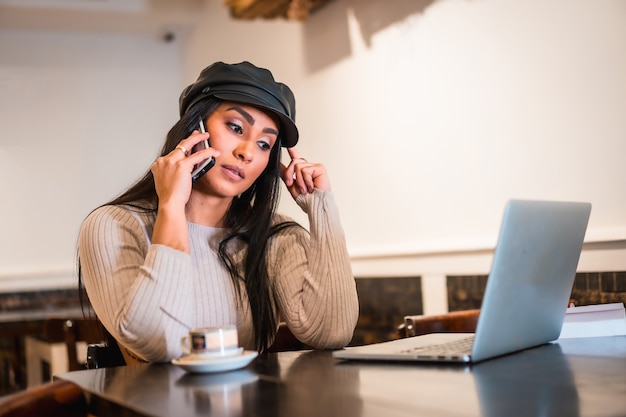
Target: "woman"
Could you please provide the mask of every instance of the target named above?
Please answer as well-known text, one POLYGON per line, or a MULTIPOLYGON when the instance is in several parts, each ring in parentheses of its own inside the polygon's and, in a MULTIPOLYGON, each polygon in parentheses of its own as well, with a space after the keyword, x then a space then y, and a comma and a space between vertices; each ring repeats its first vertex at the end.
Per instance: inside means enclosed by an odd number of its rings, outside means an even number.
POLYGON ((274 340, 279 322, 284 321, 301 342, 319 349, 343 347, 351 340, 358 315, 358 299, 338 213, 324 165, 307 162, 297 151, 298 131, 295 124, 295 102, 292 92, 286 85, 276 82, 270 72, 246 62, 231 65, 219 62, 204 69, 197 80, 183 91, 180 98, 180 119, 170 130, 160 156, 143 178, 116 199, 94 210, 83 223, 79 237, 79 271, 90 301, 99 319, 121 346, 127 357, 154 362, 168 361, 182 355, 180 340, 190 328, 230 324, 237 324, 240 344, 247 349, 266 350, 274 340), (309 217, 311 234, 286 217, 276 213, 281 178, 293 198, 309 217), (191 180, 194 169, 212 157, 216 164, 196 180, 191 180), (286 166, 280 162, 281 147, 286 147, 291 160, 286 166), (205 140, 210 140, 210 148, 202 147, 205 140))

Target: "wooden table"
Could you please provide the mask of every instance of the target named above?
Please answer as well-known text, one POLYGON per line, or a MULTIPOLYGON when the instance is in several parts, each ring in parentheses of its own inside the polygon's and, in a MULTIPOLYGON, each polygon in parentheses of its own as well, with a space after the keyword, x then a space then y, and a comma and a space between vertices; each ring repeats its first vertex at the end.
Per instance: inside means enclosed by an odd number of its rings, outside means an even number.
POLYGON ((245 369, 217 374, 191 375, 170 364, 141 365, 72 372, 58 376, 80 386, 87 395, 91 410, 97 416, 283 416, 347 417, 368 416, 498 416, 626 416, 626 335, 602 338, 570 339, 470 366, 454 365, 343 362, 333 358, 330 352, 316 351, 285 352, 262 355, 245 369))

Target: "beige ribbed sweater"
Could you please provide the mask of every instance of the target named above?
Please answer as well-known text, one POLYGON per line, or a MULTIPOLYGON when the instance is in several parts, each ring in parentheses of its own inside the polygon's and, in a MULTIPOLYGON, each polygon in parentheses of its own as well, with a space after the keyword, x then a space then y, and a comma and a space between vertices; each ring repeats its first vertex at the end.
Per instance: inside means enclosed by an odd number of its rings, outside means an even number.
MULTIPOLYGON (((188 331, 187 327, 201 327, 237 323, 240 345, 254 350, 252 319, 247 299, 238 305, 231 277, 218 258, 216 247, 224 230, 188 223, 191 253, 187 254, 164 245, 150 244, 156 214, 144 213, 122 206, 104 206, 92 212, 83 223, 79 236, 79 254, 85 288, 96 314, 110 333, 129 350, 139 357, 152 362, 168 361, 182 355, 180 340, 188 331)), ((297 203, 309 215, 310 235, 301 228, 289 228, 273 238, 269 246, 268 263, 270 280, 280 317, 300 341, 317 348, 341 348, 350 341, 358 318, 358 299, 339 216, 332 193, 316 190, 311 194, 298 196, 297 203)), ((277 215, 279 220, 290 220, 285 217, 277 215)), ((247 297, 244 287, 241 293, 247 297)))

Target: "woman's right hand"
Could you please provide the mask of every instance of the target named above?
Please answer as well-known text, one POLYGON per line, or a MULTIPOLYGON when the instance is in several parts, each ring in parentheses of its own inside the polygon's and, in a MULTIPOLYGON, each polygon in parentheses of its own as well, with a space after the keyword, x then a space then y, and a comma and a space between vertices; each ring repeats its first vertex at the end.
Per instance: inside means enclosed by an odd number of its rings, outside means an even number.
POLYGON ((203 149, 195 153, 190 153, 199 142, 209 139, 209 134, 194 131, 189 137, 181 141, 174 150, 168 154, 158 158, 153 164, 151 169, 154 177, 156 193, 159 199, 158 210, 152 236, 152 243, 168 246, 186 253, 190 253, 190 249, 185 208, 190 197, 192 186, 192 173, 194 166, 206 159, 219 156, 220 152, 212 148, 203 149))
POLYGON ((155 183, 155 187, 159 200, 159 205, 172 205, 184 207, 188 201, 190 196, 192 185, 191 173, 196 165, 209 158, 219 156, 220 152, 212 148, 203 149, 192 154, 192 150, 201 142, 209 138, 209 133, 200 133, 196 129, 190 136, 179 143, 176 148, 166 155, 159 157, 152 165, 151 169, 155 183))

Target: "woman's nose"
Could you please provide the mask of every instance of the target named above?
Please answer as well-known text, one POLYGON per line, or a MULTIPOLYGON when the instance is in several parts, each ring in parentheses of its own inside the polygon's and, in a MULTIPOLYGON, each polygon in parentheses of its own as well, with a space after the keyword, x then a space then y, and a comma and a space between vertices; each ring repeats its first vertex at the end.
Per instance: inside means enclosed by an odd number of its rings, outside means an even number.
POLYGON ((234 150, 235 156, 239 159, 245 162, 250 162, 253 158, 253 144, 246 141, 242 141, 234 150))

